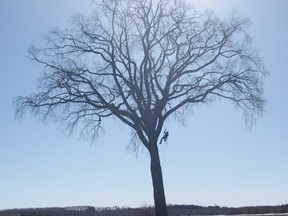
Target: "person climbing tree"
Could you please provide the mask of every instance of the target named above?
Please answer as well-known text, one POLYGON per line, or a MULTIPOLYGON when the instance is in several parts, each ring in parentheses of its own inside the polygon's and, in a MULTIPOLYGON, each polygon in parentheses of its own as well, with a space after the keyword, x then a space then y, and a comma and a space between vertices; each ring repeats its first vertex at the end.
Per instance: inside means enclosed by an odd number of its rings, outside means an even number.
POLYGON ((162 138, 161 139, 159 144, 162 144, 163 139, 165 142, 166 142, 168 138, 169 134, 169 133, 165 128, 164 133, 164 134, 162 138))

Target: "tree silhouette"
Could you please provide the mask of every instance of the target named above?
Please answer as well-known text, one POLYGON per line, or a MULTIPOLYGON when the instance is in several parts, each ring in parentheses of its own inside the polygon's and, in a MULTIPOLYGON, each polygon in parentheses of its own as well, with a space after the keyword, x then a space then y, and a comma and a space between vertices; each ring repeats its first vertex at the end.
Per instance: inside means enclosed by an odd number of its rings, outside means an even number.
POLYGON ((200 103, 210 103, 216 98, 221 98, 229 100, 242 110, 247 120, 253 121, 255 116, 262 113, 265 101, 263 97, 263 82, 266 72, 257 53, 251 46, 251 40, 247 32, 249 20, 239 17, 235 14, 224 20, 219 19, 212 13, 198 14, 187 4, 181 1, 159 0, 108 0, 96 5, 95 12, 90 16, 77 15, 73 17, 70 29, 64 30, 54 29, 45 38, 45 46, 41 48, 30 47, 29 52, 30 58, 42 65, 45 70, 40 79, 39 92, 28 97, 19 97, 16 101, 16 113, 19 118, 28 110, 37 116, 46 120, 52 118, 66 123, 66 127, 72 130, 76 125, 80 125, 83 129, 81 133, 87 133, 94 137, 101 126, 101 121, 114 116, 131 128, 148 151, 151 158, 151 172, 154 192, 155 210, 157 216, 168 216, 167 212, 160 161, 157 143, 161 137, 164 122, 172 115, 184 117, 184 111, 200 103))

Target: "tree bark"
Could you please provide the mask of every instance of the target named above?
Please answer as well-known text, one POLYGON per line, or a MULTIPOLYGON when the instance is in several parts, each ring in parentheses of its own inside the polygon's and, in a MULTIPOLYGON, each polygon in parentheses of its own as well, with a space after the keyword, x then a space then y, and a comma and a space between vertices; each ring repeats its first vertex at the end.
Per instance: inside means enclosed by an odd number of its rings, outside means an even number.
POLYGON ((152 149, 150 150, 151 164, 151 171, 153 187, 154 197, 155 210, 156 216, 168 216, 168 214, 165 196, 164 188, 163 179, 160 161, 157 143, 156 143, 152 149))

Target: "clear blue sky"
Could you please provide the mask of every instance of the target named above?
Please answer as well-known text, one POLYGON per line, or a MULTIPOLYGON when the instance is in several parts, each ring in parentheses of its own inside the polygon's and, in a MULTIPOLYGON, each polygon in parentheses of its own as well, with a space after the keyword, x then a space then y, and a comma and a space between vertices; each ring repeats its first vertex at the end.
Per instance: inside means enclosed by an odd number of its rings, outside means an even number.
MULTIPOLYGON (((129 140, 129 131, 119 123, 107 122, 102 138, 92 145, 89 141, 79 140, 77 134, 67 137, 55 123, 45 125, 28 115, 20 122, 14 119, 13 101, 17 95, 28 95, 35 90, 41 69, 26 57, 26 49, 31 44, 41 45, 44 34, 54 27, 67 28, 69 18, 74 12, 89 13, 91 0, 0 0, 0 7, 0 128, 0 209, 15 208, 83 205, 102 206, 140 206, 144 203, 153 205, 152 186, 149 167, 149 157, 145 151, 137 157, 125 149, 129 140)), ((227 16, 234 10, 240 14, 249 17, 253 23, 250 29, 250 33, 254 39, 254 45, 258 48, 271 75, 266 80, 266 96, 268 103, 263 117, 258 119, 257 124, 250 129, 246 127, 241 113, 234 110, 232 105, 223 101, 206 106, 196 107, 192 115, 188 117, 185 125, 170 121, 166 126, 170 133, 169 142, 160 148, 166 192, 167 202, 173 204, 187 204, 231 206, 258 205, 274 205, 288 203, 288 74, 287 70, 288 30, 288 0, 189 0, 198 10, 213 9, 220 16, 227 16)))

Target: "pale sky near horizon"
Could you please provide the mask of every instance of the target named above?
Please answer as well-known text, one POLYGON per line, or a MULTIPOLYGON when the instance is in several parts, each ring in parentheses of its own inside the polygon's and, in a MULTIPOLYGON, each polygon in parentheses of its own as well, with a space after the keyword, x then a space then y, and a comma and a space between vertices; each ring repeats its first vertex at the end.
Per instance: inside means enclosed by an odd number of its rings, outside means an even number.
MULTIPOLYGON (((41 45, 44 34, 54 27, 69 28, 69 18, 76 12, 88 14, 91 9, 90 0, 0 0, 0 102, 0 209, 36 207, 55 207, 79 205, 106 206, 126 206, 137 207, 144 204, 153 205, 153 199, 149 157, 145 151, 136 157, 125 148, 129 142, 129 131, 119 123, 107 121, 103 135, 95 145, 87 141, 78 139, 77 133, 68 138, 55 123, 46 125, 29 115, 20 122, 14 119, 13 101, 17 95, 29 95, 36 89, 37 81, 41 68, 26 57, 29 44, 41 45)), ((252 23, 249 33, 254 39, 254 47, 258 48, 270 75, 265 82, 265 94, 268 101, 265 113, 251 129, 246 126, 240 111, 234 110, 233 105, 223 101, 214 103, 208 106, 198 106, 187 119, 185 125, 170 121, 164 126, 169 130, 170 134, 167 144, 160 146, 160 150, 167 203, 176 204, 217 205, 226 206, 269 205, 288 204, 288 74, 287 70, 288 56, 288 1, 284 0, 189 0, 198 10, 213 9, 217 15, 224 17, 230 14, 233 10, 251 19, 252 23)))

